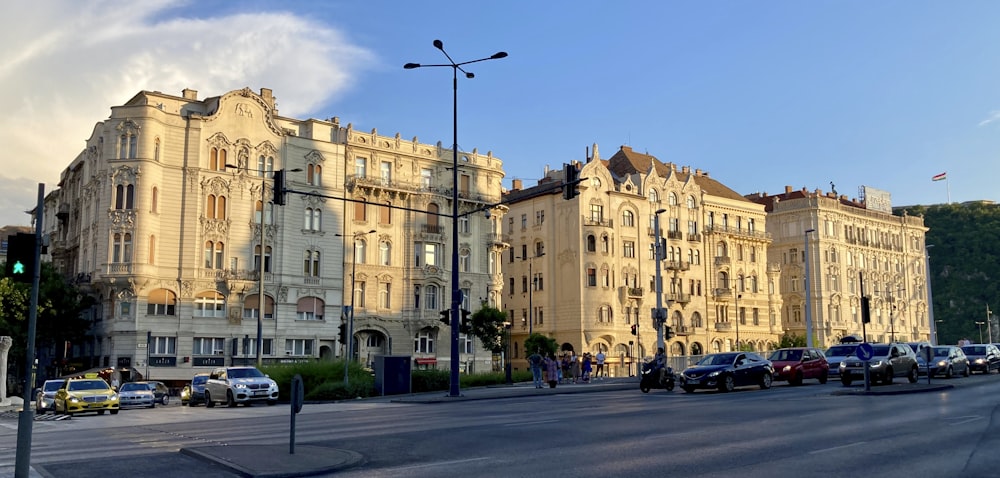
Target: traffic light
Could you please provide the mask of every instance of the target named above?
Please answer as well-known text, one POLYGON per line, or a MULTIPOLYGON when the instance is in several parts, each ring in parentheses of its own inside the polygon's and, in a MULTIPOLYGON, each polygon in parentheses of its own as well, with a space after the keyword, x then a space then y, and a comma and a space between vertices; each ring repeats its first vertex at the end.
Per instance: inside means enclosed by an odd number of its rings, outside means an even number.
POLYGON ((277 205, 286 205, 286 190, 285 185, 284 170, 282 169, 273 172, 274 185, 273 189, 274 197, 273 202, 277 205))
POLYGON ((665 330, 665 334, 664 336, 666 340, 669 340, 675 337, 675 333, 673 330, 671 326, 666 326, 665 330))
POLYGON ((450 325, 450 310, 443 310, 438 314, 442 317, 439 320, 446 326, 450 325))
POLYGON ((470 317, 471 312, 462 308, 460 311, 461 316, 460 327, 460 332, 467 335, 472 333, 472 326, 471 322, 470 317))
POLYGON ((575 198, 579 193, 577 189, 577 186, 579 182, 579 171, 574 163, 565 163, 563 169, 564 173, 563 194, 564 199, 569 200, 575 198))
POLYGON ((631 324, 631 334, 633 335, 637 335, 637 325, 633 324, 632 326, 631 324))
POLYGON ((346 344, 347 342, 346 338, 347 334, 346 329, 346 324, 342 323, 339 326, 339 336, 338 341, 342 344, 346 344))
POLYGON ((16 281, 29 284, 33 282, 36 253, 35 255, 36 235, 29 233, 19 233, 7 237, 8 242, 6 262, 6 276, 16 281))
POLYGON ((861 311, 862 323, 866 324, 871 322, 870 313, 870 298, 866 296, 861 296, 861 311))

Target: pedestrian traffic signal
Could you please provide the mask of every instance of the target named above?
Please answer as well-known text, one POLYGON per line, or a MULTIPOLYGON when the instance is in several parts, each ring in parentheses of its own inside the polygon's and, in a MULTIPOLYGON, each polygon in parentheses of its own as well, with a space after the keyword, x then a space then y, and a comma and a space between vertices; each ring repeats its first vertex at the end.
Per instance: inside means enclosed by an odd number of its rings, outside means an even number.
POLYGON ((439 320, 446 326, 450 325, 450 310, 443 310, 438 314, 442 317, 439 320))
POLYGON ((579 181, 579 171, 575 163, 565 163, 563 169, 564 173, 563 194, 564 199, 569 200, 575 198, 579 193, 577 189, 579 181))
POLYGON ((866 296, 861 296, 861 311, 862 323, 866 324, 871 322, 870 313, 870 298, 866 296))
POLYGON ((338 340, 341 344, 345 344, 347 343, 346 339, 347 335, 346 330, 346 324, 342 323, 339 326, 339 336, 338 340))
POLYGON ((273 202, 277 205, 286 205, 286 196, 285 179, 284 175, 285 171, 282 169, 273 172, 274 185, 273 189, 274 197, 273 202))
POLYGON ((33 282, 35 268, 36 248, 36 235, 29 233, 16 233, 18 234, 8 236, 7 242, 8 244, 6 262, 6 276, 16 281, 29 284, 33 282))
POLYGON ((637 335, 637 325, 633 324, 632 326, 631 324, 631 334, 633 335, 637 335))
POLYGON ((462 308, 460 311, 461 316, 460 327, 460 332, 463 334, 471 334, 472 328, 470 316, 471 312, 462 308))
POLYGON ((665 331, 665 335, 664 335, 666 340, 669 340, 675 337, 675 333, 672 328, 671 326, 666 326, 665 331))

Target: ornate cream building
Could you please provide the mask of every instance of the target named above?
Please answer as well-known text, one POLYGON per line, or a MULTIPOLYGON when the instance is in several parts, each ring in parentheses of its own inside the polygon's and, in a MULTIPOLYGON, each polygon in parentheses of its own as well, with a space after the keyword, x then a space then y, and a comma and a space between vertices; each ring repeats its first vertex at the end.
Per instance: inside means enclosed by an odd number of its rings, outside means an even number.
POLYGON ((592 156, 580 167, 580 196, 566 201, 561 194, 562 171, 548 171, 537 186, 523 190, 517 180, 507 197, 510 209, 503 227, 512 247, 502 260, 506 282, 503 307, 513 319, 513 357, 518 368, 525 368, 523 344, 530 331, 554 337, 564 350, 594 353, 605 351, 614 374, 624 374, 632 358, 654 354, 657 336, 652 324, 652 309, 656 307, 654 247, 655 241, 654 216, 660 209, 660 236, 666 240, 665 259, 662 263, 663 306, 667 309, 667 322, 678 335, 667 344, 669 355, 692 355, 743 348, 763 351, 776 343, 783 331, 779 318, 782 305, 777 283, 781 269, 768 262, 767 249, 771 241, 766 229, 764 207, 749 200, 710 177, 706 172, 663 162, 624 146, 609 159, 601 159, 596 144, 592 156), (638 335, 631 334, 633 324, 638 325, 638 335))
POLYGON ((767 208, 767 231, 773 240, 768 251, 769 260, 780 263, 782 274, 780 287, 784 303, 780 316, 784 329, 801 336, 806 336, 806 273, 805 260, 809 261, 809 297, 814 345, 821 347, 832 345, 846 335, 862 335, 860 300, 862 291, 871 298, 871 323, 867 324, 868 341, 878 342, 929 341, 931 328, 929 321, 925 237, 927 228, 920 217, 892 215, 886 195, 875 195, 857 200, 831 192, 796 190, 788 187, 780 195, 754 194, 747 197, 767 208))
MULTIPOLYGON (((225 364, 253 363, 256 352, 260 269, 263 265, 264 294, 262 355, 267 363, 340 357, 344 350, 337 337, 347 306, 354 304, 355 358, 366 364, 377 354, 413 354, 425 366, 448 367, 450 333, 438 320, 438 310, 448 308, 451 235, 444 232, 451 213, 451 149, 356 130, 337 121, 280 117, 272 91, 243 89, 204 99, 188 88, 179 96, 143 91, 124 104, 112 107, 109 119, 97 123, 85 147, 64 171, 58 188, 46 197, 44 223, 53 262, 99 302, 88 314, 94 328, 91 341, 72 345, 70 359, 91 366, 114 366, 161 380, 189 380, 194 373, 225 364), (285 206, 275 206, 272 175, 284 169, 288 192, 285 206)), ((505 245, 495 232, 506 208, 496 207, 489 218, 481 213, 464 216, 460 222, 461 278, 467 297, 495 301, 502 285, 496 261, 505 245)), ((501 160, 474 152, 461 152, 460 213, 500 202, 501 160)), ((467 369, 489 368, 491 356, 463 336, 462 363, 467 369)), ((471 299, 466 307, 477 310, 480 302, 471 299)))

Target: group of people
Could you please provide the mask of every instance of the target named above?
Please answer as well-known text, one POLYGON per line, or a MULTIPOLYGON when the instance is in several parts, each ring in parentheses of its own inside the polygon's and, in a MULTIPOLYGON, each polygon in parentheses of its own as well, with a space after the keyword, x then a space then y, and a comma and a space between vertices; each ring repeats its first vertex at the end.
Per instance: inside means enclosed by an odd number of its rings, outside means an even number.
POLYGON ((541 351, 537 351, 528 357, 528 362, 532 373, 535 388, 543 388, 543 383, 548 383, 550 388, 555 388, 558 383, 589 383, 596 365, 596 377, 606 376, 605 364, 606 356, 602 351, 593 356, 587 351, 581 358, 571 351, 563 354, 562 358, 557 358, 554 353, 549 353, 547 357, 543 357, 541 351))

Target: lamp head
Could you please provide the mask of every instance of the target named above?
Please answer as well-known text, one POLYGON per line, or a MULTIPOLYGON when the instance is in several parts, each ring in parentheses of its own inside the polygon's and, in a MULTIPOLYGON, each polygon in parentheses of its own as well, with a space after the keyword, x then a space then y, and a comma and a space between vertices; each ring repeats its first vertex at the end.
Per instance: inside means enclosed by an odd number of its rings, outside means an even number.
POLYGON ((508 52, 500 51, 491 56, 490 59, 498 59, 505 58, 508 56, 508 52))
POLYGON ((404 65, 404 69, 412 69, 419 68, 421 65, 418 63, 407 63, 404 65))
POLYGON ((465 72, 465 74, 466 78, 471 79, 475 77, 474 73, 470 72, 465 72))
POLYGON ((433 46, 438 49, 441 50, 443 50, 443 43, 441 40, 435 39, 433 42, 433 46))

